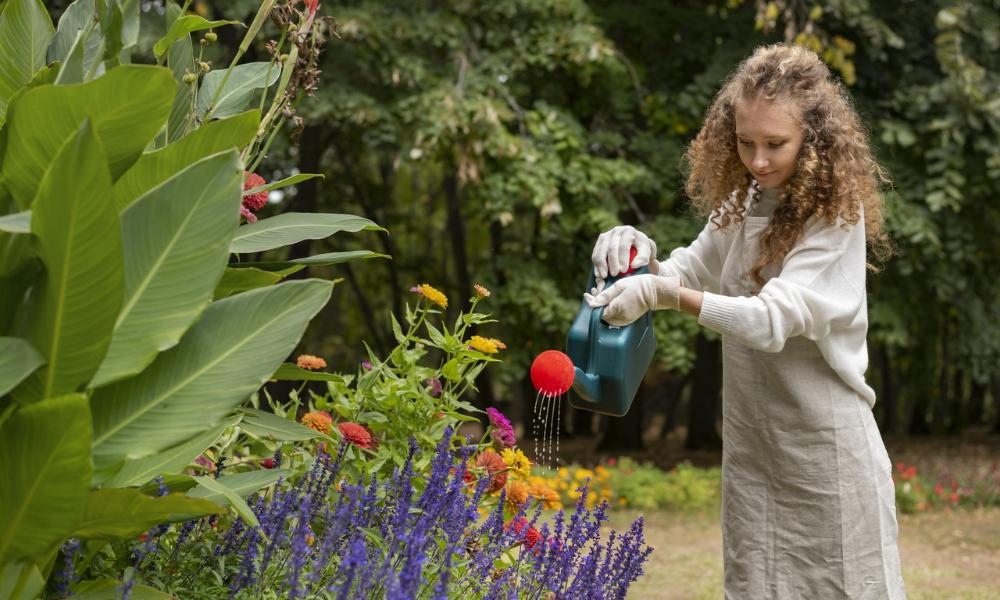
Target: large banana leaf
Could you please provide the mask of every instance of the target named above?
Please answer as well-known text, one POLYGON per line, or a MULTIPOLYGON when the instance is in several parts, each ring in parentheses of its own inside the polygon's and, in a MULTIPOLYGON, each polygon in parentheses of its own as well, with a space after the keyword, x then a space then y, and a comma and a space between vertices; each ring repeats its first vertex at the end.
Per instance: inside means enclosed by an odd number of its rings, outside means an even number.
POLYGON ((176 87, 168 69, 145 65, 121 65, 89 83, 61 86, 45 85, 29 90, 15 100, 9 108, 7 127, 8 144, 2 165, 4 184, 22 210, 29 208, 42 177, 59 149, 78 129, 85 118, 90 117, 95 132, 105 149, 107 162, 113 179, 119 177, 139 156, 146 145, 161 128, 166 120, 176 87))
MULTIPOLYGON (((171 70, 175 80, 176 90, 166 130, 160 135, 160 146, 180 139, 187 131, 189 126, 194 125, 188 117, 193 107, 195 87, 183 81, 184 75, 189 71, 194 59, 193 47, 190 33, 173 42, 168 50, 166 64, 171 70)), ((169 1, 166 5, 166 23, 168 26, 181 17, 181 7, 175 3, 169 1)))
POLYGON ((368 219, 348 214, 310 213, 298 213, 292 212, 279 215, 241 226, 234 237, 230 249, 232 253, 242 253, 259 252, 284 246, 310 239, 321 239, 342 231, 355 232, 363 230, 386 230, 368 219))
POLYGON ((32 214, 32 228, 39 254, 47 270, 37 301, 25 318, 29 326, 28 338, 42 354, 47 363, 14 391, 15 400, 25 402, 77 391, 93 377, 107 349, 123 293, 121 232, 117 212, 110 200, 110 180, 103 151, 87 119, 77 133, 56 155, 39 188, 32 214))
POLYGON ((329 299, 332 283, 318 280, 303 280, 250 291, 212 303, 199 320, 185 335, 177 346, 159 355, 155 362, 136 377, 96 390, 91 400, 95 430, 94 457, 98 464, 109 464, 121 459, 142 458, 186 440, 195 432, 217 423, 261 385, 295 347, 309 321, 329 299))
POLYGON ((209 21, 197 15, 185 15, 175 20, 166 34, 155 43, 153 49, 155 57, 159 60, 167 51, 174 42, 195 31, 214 28, 232 24, 238 24, 242 25, 241 21, 223 20, 209 21))
POLYGON ((73 533, 73 537, 88 539, 118 539, 134 537, 160 523, 182 521, 222 512, 224 505, 207 498, 200 498, 179 494, 170 494, 160 497, 148 496, 135 489, 107 489, 92 491, 87 495, 80 520, 73 533))
POLYGON ((54 29, 44 5, 38 0, 7 0, 0 15, 0 123, 2 123, 10 100, 18 90, 29 82, 35 72, 46 65, 46 49, 54 33, 54 29))
POLYGON ((107 485, 107 487, 125 487, 144 484, 159 475, 180 472, 209 447, 217 441, 227 428, 241 421, 241 416, 233 416, 219 424, 177 445, 147 457, 133 460, 128 460, 107 485))
POLYGON ((10 560, 39 558, 50 552, 71 533, 79 520, 91 477, 90 443, 91 437, 91 420, 85 396, 74 394, 41 402, 15 412, 0 429, 0 462, 4 470, 0 494, 0 566, 10 560))
POLYGON ((45 581, 35 563, 31 562, 24 563, 8 563, 0 568, 0 598, 7 600, 37 600, 45 586, 45 581))
MULTIPOLYGON (((220 477, 216 480, 241 497, 245 498, 263 488, 271 485, 282 479, 292 475, 293 471, 281 469, 271 469, 269 470, 257 470, 237 473, 220 477)), ((228 496, 217 490, 200 484, 188 491, 187 495, 193 498, 203 498, 227 507, 231 504, 228 496)))
POLYGON ((174 346, 210 302, 216 285, 226 266, 229 242, 238 223, 242 184, 242 165, 236 149, 203 159, 183 170, 132 204, 121 215, 122 239, 125 257, 125 300, 115 324, 112 340, 102 363, 90 386, 98 387, 140 372, 162 351, 174 346))
POLYGON ((220 299, 239 292, 273 285, 281 281, 282 277, 281 273, 250 268, 235 269, 227 267, 213 294, 213 299, 220 299))
POLYGON ((44 363, 44 359, 30 343, 23 339, 12 337, 0 337, 0 397, 2 397, 36 369, 44 363))
POLYGON ((269 87, 278 79, 282 68, 278 65, 268 62, 256 62, 236 65, 226 79, 226 71, 221 69, 212 71, 203 77, 196 104, 196 114, 203 118, 209 110, 212 102, 218 92, 215 108, 211 112, 211 118, 222 118, 233 115, 244 110, 256 90, 269 87), (225 78, 225 86, 219 91, 225 78))
POLYGON ((391 256, 367 250, 353 250, 355 251, 333 252, 282 261, 269 261, 251 262, 229 263, 230 268, 255 268, 268 271, 279 271, 292 268, 297 265, 314 266, 324 266, 343 263, 358 259, 391 258, 391 256))
POLYGON ((242 496, 217 479, 209 477, 193 477, 200 485, 193 490, 202 489, 207 489, 225 499, 250 526, 259 526, 259 522, 255 514, 246 503, 242 496))
POLYGON ((223 120, 215 121, 205 125, 178 141, 153 152, 144 153, 127 172, 115 182, 111 192, 116 204, 121 211, 138 198, 175 175, 181 170, 202 158, 233 148, 241 149, 253 139, 259 123, 259 111, 253 110, 223 120))
POLYGON ((261 438, 280 441, 300 441, 318 438, 332 439, 330 436, 290 420, 278 416, 274 414, 256 409, 244 408, 240 410, 244 415, 241 427, 245 431, 261 438))
MULTIPOLYGON (((71 597, 74 600, 114 600, 122 596, 119 590, 124 586, 122 581, 111 579, 102 579, 81 582, 72 588, 73 593, 71 597)), ((136 583, 131 586, 129 600, 176 600, 176 597, 146 585, 136 583)))

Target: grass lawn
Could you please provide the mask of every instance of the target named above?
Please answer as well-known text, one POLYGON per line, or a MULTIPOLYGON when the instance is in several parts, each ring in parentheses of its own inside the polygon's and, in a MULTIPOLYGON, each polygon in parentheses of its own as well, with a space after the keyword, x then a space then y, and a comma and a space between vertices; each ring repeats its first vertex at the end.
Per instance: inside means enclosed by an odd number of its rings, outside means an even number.
MULTIPOLYGON (((1000 510, 936 512, 900 516, 900 551, 909 600, 993 600, 1000 597, 1000 510)), ((647 542, 655 548, 646 569, 646 575, 631 587, 630 600, 720 600, 723 596, 722 585, 721 536, 717 513, 654 512, 645 514, 647 542)), ((622 511, 611 513, 610 527, 623 531, 641 513, 622 511)))

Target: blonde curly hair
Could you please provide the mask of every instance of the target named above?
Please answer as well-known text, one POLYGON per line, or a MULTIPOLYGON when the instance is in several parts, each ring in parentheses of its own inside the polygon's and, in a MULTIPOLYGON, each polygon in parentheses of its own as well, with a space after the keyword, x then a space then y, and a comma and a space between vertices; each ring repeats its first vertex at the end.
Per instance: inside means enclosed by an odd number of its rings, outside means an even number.
POLYGON ((882 261, 892 253, 891 244, 883 229, 883 201, 879 190, 888 180, 872 155, 866 133, 846 91, 816 54, 804 47, 776 44, 759 48, 729 75, 708 109, 703 126, 687 150, 684 157, 689 169, 686 191, 695 209, 721 229, 739 225, 743 220, 750 188, 757 189, 757 183, 740 160, 735 132, 735 106, 738 101, 764 100, 790 103, 796 107, 803 130, 803 139, 794 173, 786 183, 780 195, 779 203, 760 242, 760 256, 750 271, 754 281, 763 287, 761 272, 767 265, 780 262, 800 239, 808 221, 814 217, 823 218, 832 224, 840 217, 848 224, 857 225, 863 212, 866 238, 874 256, 882 261))

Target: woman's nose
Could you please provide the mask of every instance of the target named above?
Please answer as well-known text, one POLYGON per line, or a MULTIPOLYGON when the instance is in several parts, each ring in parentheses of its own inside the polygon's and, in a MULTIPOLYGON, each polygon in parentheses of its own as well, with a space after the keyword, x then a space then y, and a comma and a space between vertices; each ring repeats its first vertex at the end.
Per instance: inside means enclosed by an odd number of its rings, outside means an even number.
POLYGON ((755 156, 752 162, 752 164, 755 169, 763 169, 767 167, 769 163, 766 157, 762 156, 755 156))

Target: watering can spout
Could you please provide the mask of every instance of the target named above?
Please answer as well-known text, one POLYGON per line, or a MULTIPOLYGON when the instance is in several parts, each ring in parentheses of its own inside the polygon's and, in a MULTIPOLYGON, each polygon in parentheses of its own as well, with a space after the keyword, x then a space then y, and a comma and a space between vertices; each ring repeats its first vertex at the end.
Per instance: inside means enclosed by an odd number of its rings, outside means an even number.
POLYGON ((575 374, 573 384, 573 388, 582 399, 588 402, 597 403, 601 397, 600 384, 600 378, 598 375, 586 373, 578 367, 574 367, 575 374))

